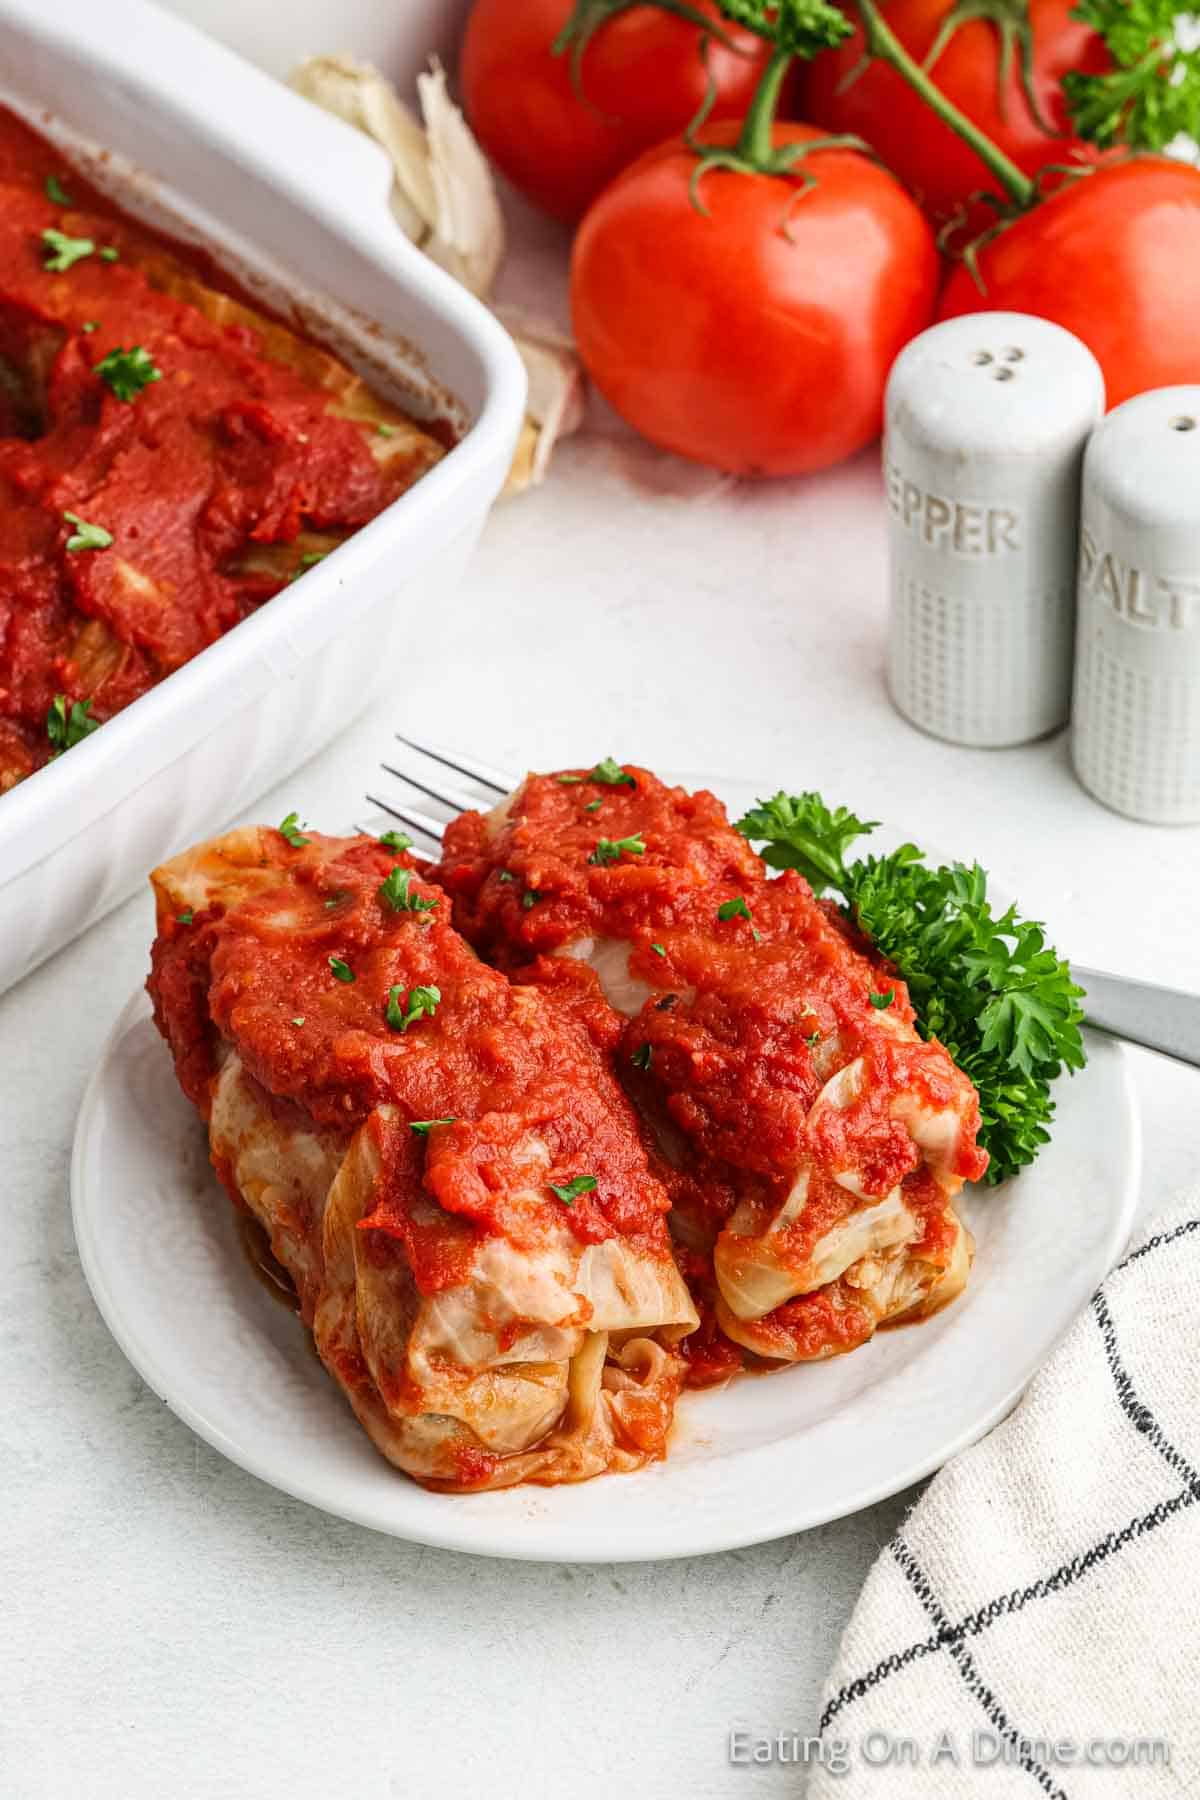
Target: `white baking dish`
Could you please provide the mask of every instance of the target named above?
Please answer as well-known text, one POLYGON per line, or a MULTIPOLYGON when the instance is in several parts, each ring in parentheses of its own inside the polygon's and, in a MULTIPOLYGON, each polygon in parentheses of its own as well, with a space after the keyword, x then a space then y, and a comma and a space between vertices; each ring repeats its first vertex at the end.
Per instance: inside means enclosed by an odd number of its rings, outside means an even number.
POLYGON ((229 819, 323 745, 371 699, 396 666, 401 644, 424 612, 451 592, 509 466, 523 411, 524 376, 516 351, 485 309, 405 241, 388 210, 390 171, 381 151, 187 24, 140 0, 0 0, 0 98, 89 164, 88 172, 132 211, 206 244, 245 285, 302 315, 308 327, 417 412, 451 411, 465 428, 457 446, 409 492, 297 583, 76 747, 0 799, 0 990, 9 985, 139 886, 154 863, 229 819))

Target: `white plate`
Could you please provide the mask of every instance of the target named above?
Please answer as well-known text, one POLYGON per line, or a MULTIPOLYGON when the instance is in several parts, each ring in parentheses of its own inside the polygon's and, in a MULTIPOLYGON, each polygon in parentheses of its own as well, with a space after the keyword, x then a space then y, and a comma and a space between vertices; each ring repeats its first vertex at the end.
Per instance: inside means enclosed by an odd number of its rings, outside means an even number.
MULTIPOLYGON (((526 1488, 473 1496, 431 1495, 393 1469, 375 1451, 318 1361, 303 1328, 259 1283, 240 1248, 230 1205, 208 1164, 205 1131, 180 1091, 143 994, 128 1004, 110 1037, 80 1109, 71 1174, 73 1217, 82 1265, 100 1311, 129 1360, 172 1410, 231 1460, 284 1491, 344 1518, 420 1543, 499 1556, 577 1562, 668 1558, 730 1549, 800 1531, 872 1504, 931 1472, 1005 1416, 1044 1357, 1112 1265, 1128 1237, 1136 1205, 1140 1151, 1138 1123, 1123 1054, 1114 1041, 1089 1033, 1087 1070, 1058 1085, 1055 1139, 1031 1170, 999 1189, 971 1190, 964 1209, 978 1249, 966 1294, 930 1322, 881 1334, 852 1355, 683 1397, 668 1461, 637 1473, 552 1489, 526 1488)), ((755 797, 747 784, 723 781, 716 786, 732 809, 743 810, 755 797)))

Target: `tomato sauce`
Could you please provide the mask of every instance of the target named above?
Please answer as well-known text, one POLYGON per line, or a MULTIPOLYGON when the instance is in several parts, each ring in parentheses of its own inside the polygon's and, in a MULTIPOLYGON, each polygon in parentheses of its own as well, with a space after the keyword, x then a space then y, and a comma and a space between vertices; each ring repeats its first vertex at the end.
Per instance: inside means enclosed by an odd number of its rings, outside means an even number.
MULTIPOLYGON (((807 1172, 803 1204, 773 1238, 780 1259, 799 1270, 821 1238, 863 1205, 900 1187, 921 1231, 910 1252, 943 1267, 957 1238, 946 1190, 983 1174, 987 1159, 976 1145, 979 1097, 940 1045, 920 1040, 906 984, 795 871, 771 875, 712 795, 669 788, 645 769, 611 766, 602 780, 594 770, 528 778, 512 803, 490 818, 469 814, 450 824, 437 877, 454 899, 456 921, 480 951, 514 976, 579 995, 589 981, 598 1007, 600 981, 586 960, 626 956, 636 1013, 592 1028, 598 1043, 618 1041, 614 1062, 655 1143, 694 1297, 705 1321, 686 1354, 696 1386, 720 1380, 739 1356, 713 1319, 712 1244, 738 1208, 764 1231, 784 1206, 801 1170, 807 1172), (935 1181, 910 1127, 913 1116, 951 1121, 935 1181), (835 1102, 828 1090, 835 1073, 855 1071, 835 1102)), ((805 1295, 770 1316, 783 1354, 806 1356, 844 1351, 874 1331, 875 1314, 849 1289, 805 1295)))
POLYGON ((413 481, 439 449, 419 433, 420 452, 391 454, 374 425, 336 414, 337 384, 356 380, 341 364, 230 298, 237 292, 199 253, 181 251, 122 215, 13 114, 0 108, 0 792, 35 770, 59 748, 48 734, 47 713, 56 695, 90 704, 92 720, 108 719, 284 588, 310 560, 374 517, 413 481))
POLYGON ((482 963, 454 928, 444 893, 374 839, 334 840, 311 833, 299 848, 276 833, 262 833, 280 882, 263 884, 231 908, 160 919, 149 988, 186 1092, 206 1113, 222 1044, 234 1046, 266 1104, 307 1127, 352 1132, 366 1122, 380 1171, 364 1230, 403 1246, 419 1289, 427 1293, 461 1282, 480 1236, 495 1236, 533 1251, 566 1228, 583 1244, 620 1236, 645 1253, 666 1259, 668 1195, 649 1169, 632 1107, 606 1067, 584 1021, 482 963), (424 990, 433 1006, 399 1027, 417 990, 424 990), (559 1198, 581 1176, 596 1184, 559 1198), (445 1121, 414 1133, 411 1122, 445 1121))

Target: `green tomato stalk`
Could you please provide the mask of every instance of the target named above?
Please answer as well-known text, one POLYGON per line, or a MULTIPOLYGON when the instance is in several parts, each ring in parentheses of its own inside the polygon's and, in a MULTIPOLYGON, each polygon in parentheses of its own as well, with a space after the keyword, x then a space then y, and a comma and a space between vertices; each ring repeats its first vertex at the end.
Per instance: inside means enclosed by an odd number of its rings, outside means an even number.
MULTIPOLYGON (((785 76, 794 58, 809 59, 849 37, 852 28, 845 14, 827 0, 780 0, 772 6, 765 0, 717 0, 722 16, 770 42, 774 47, 735 145, 730 150, 711 150, 694 143, 694 134, 704 115, 694 123, 688 138, 701 156, 693 183, 693 199, 701 176, 711 167, 776 175, 791 172, 814 150, 837 147, 867 148, 858 138, 841 137, 774 147, 773 130, 785 76)), ((921 96, 932 110, 973 148, 1011 199, 1019 206, 1028 206, 1036 196, 1034 185, 996 145, 939 91, 927 73, 905 52, 873 0, 857 0, 869 56, 890 64, 921 96)))

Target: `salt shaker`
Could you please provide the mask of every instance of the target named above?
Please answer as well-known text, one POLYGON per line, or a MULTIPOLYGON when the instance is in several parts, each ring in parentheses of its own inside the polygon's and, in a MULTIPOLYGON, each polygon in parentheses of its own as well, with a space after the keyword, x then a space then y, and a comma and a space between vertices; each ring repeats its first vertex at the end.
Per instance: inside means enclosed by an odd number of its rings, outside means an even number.
POLYGON ((906 346, 893 367, 887 389, 885 459, 890 548, 889 686, 897 708, 917 727, 954 743, 983 747, 1009 746, 1035 739, 1066 723, 1070 706, 1080 476, 1085 443, 1104 410, 1104 379, 1095 357, 1074 335, 1040 317, 987 311, 937 323, 906 346))
POLYGON ((1072 748, 1075 769, 1083 785, 1104 804, 1139 820, 1168 824, 1200 821, 1200 385, 1146 391, 1115 409, 1094 434, 1085 457, 1078 595, 1078 629, 1072 748))

